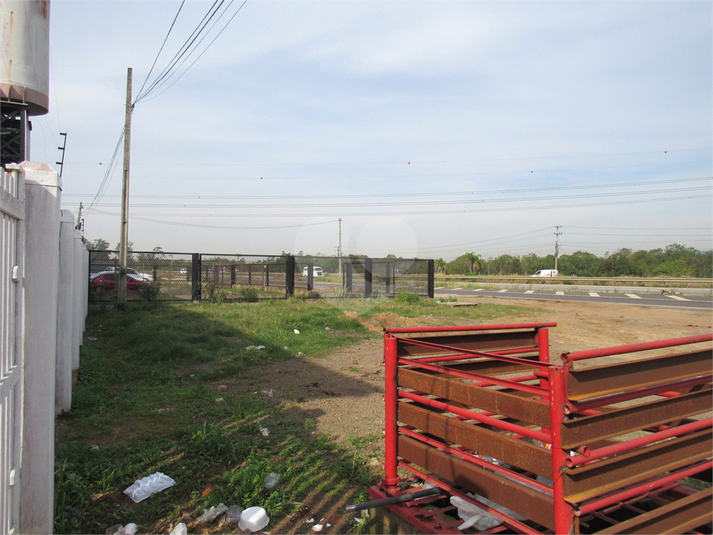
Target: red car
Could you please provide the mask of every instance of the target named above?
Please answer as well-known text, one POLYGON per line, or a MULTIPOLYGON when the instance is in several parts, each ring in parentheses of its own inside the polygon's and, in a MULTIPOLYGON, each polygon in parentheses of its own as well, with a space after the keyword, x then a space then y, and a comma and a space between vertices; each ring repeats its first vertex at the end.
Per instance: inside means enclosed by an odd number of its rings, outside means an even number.
MULTIPOLYGON (((115 290, 117 286, 119 277, 119 273, 102 273, 90 280, 90 286, 92 291, 99 293, 107 292, 115 290)), ((150 286, 149 283, 131 274, 127 274, 127 291, 136 291, 143 286, 150 286)))

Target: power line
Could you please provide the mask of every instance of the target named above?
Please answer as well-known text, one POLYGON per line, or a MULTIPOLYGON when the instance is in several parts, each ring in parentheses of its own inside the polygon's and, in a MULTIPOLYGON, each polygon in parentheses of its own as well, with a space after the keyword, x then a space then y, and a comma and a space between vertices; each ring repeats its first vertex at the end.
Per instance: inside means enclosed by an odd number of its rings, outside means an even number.
POLYGON ((145 86, 149 79, 164 48, 170 35, 181 12, 185 3, 185 0, 182 0, 178 10, 171 24, 164 40, 145 79, 138 93, 139 98, 140 97, 145 86))

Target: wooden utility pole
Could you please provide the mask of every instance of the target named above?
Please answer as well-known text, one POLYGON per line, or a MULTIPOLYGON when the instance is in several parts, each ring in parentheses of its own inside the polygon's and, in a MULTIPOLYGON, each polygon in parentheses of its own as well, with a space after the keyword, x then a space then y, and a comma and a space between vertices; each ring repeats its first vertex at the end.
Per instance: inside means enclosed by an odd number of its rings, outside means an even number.
POLYGON ((129 202, 129 185, 130 151, 131 117, 132 109, 132 69, 128 67, 127 80, 127 85, 124 138, 124 158, 123 173, 122 196, 121 221, 120 246, 118 293, 118 305, 125 305, 127 300, 127 268, 128 246, 128 224, 129 202))

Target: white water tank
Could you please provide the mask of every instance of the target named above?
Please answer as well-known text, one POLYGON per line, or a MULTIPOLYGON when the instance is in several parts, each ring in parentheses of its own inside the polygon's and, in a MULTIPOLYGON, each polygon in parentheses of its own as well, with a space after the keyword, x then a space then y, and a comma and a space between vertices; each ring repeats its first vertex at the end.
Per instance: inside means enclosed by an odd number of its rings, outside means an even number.
POLYGON ((49 22, 50 0, 0 0, 0 101, 17 103, 26 105, 28 115, 42 115, 48 113, 49 103, 49 22))

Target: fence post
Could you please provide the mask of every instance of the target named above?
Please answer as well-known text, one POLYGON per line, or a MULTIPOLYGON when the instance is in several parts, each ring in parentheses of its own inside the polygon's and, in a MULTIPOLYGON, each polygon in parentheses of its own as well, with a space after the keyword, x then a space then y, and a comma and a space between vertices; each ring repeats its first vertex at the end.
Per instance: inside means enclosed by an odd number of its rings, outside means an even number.
POLYGON ((435 294, 435 287, 434 283, 435 275, 435 262, 432 258, 426 262, 428 262, 428 297, 433 299, 435 294))
POLYGON ((202 274, 201 261, 201 255, 198 253, 194 253, 192 256, 192 266, 191 270, 192 274, 192 301, 201 301, 201 278, 202 274))
POLYGON ((52 533, 53 523, 54 482, 55 380, 59 267, 60 213, 60 196, 61 182, 58 174, 49 165, 24 161, 20 166, 25 175, 26 185, 26 249, 24 283, 25 298, 24 321, 24 363, 22 463, 20 471, 20 522, 18 533, 52 533))
POLYGON ((344 271, 344 284, 346 295, 347 296, 352 293, 353 285, 353 266, 350 260, 349 262, 344 265, 345 270, 344 271))
MULTIPOLYGON (((391 262, 385 262, 385 291, 386 295, 391 295, 391 279, 394 270, 391 262)), ((395 289, 395 275, 394 277, 394 291, 395 289)))
POLYGON ((307 291, 309 292, 313 291, 314 283, 314 264, 312 263, 308 263, 307 266, 308 271, 307 280, 307 291))
POLYGON ((59 236, 59 275, 57 313, 56 367, 55 374, 56 380, 55 389, 55 413, 59 414, 70 409, 71 405, 72 381, 72 358, 74 337, 73 325, 75 318, 73 293, 80 288, 74 288, 74 258, 75 254, 74 237, 74 217, 72 213, 66 210, 61 210, 59 236))
POLYGON ((288 255, 286 258, 285 276, 286 286, 286 291, 287 297, 291 297, 294 295, 295 273, 295 257, 292 255, 288 255))
POLYGON ((364 288, 364 297, 367 298, 371 297, 372 291, 372 260, 369 258, 365 258, 364 263, 364 281, 365 279, 364 288))
POLYGON ((234 287, 236 284, 236 268, 235 264, 231 264, 231 284, 230 282, 231 287, 234 287))

